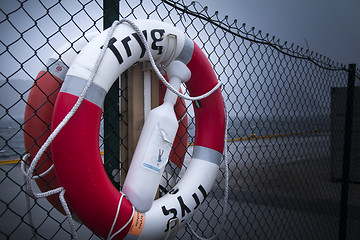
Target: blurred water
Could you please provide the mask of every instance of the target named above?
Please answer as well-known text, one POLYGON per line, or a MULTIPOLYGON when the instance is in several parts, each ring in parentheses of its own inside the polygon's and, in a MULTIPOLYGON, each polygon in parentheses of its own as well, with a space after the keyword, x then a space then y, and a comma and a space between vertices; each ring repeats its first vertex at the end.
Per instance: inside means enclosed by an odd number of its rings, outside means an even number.
POLYGON ((5 119, 1 119, 0 122, 0 160, 8 160, 12 159, 19 158, 20 155, 24 153, 23 134, 21 127, 22 120, 19 121, 19 120, 7 118, 5 119))

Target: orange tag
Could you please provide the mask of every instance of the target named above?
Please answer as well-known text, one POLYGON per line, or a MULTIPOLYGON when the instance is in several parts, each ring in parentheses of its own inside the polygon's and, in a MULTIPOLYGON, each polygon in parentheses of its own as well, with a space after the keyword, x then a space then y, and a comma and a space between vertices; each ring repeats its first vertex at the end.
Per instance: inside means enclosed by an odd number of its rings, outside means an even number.
POLYGON ((135 211, 133 219, 132 224, 128 233, 133 235, 140 236, 141 233, 143 229, 145 220, 145 215, 144 215, 137 211, 135 211))

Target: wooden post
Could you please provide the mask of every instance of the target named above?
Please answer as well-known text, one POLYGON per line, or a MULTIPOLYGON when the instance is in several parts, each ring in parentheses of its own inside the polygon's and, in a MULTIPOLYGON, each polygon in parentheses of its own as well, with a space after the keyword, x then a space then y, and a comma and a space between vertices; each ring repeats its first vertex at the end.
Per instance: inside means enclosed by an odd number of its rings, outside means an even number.
POLYGON ((129 157, 131 160, 134 153, 139 136, 140 136, 145 117, 144 112, 144 86, 143 77, 142 64, 138 64, 131 68, 128 72, 128 132, 128 139, 129 143, 128 150, 129 157))
POLYGON ((159 106, 159 80, 155 72, 153 71, 151 71, 151 109, 153 109, 159 106))

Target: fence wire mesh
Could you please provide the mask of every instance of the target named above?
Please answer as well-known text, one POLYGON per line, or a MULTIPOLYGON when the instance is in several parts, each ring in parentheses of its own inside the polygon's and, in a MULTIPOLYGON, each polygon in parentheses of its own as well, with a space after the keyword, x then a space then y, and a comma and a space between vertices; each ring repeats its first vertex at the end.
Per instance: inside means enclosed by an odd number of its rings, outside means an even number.
MULTIPOLYGON (((209 238, 220 231, 219 239, 337 239, 339 235, 339 224, 344 220, 347 224, 347 239, 357 239, 360 234, 360 217, 359 170, 355 170, 350 177, 347 208, 349 213, 345 219, 340 219, 340 211, 342 167, 342 149, 345 120, 338 121, 332 110, 339 104, 341 109, 345 109, 345 101, 332 100, 335 93, 346 87, 349 69, 309 50, 283 42, 267 34, 251 29, 217 13, 211 13, 197 2, 163 0, 141 1, 114 1, 112 6, 120 8, 120 18, 136 19, 149 18, 167 22, 181 29, 200 46, 210 61, 219 79, 223 83, 222 90, 226 103, 229 117, 227 152, 230 172, 228 206, 223 230, 220 225, 224 205, 225 165, 221 163, 219 175, 210 194, 190 223, 196 233, 209 238)), ((71 239, 71 230, 65 217, 45 199, 32 199, 27 193, 19 161, 29 149, 25 149, 23 142, 24 120, 23 115, 29 92, 37 87, 36 74, 46 67, 46 60, 65 43, 75 43, 87 33, 103 31, 103 20, 109 12, 103 11, 103 2, 99 0, 57 1, 39 0, 35 1, 11 1, 1 5, 0 28, 1 33, 0 60, 0 134, 0 239, 71 239)), ((353 142, 359 141, 359 100, 360 72, 356 69, 354 112, 353 142)), ((79 239, 100 239, 84 225, 76 223, 79 239)), ((187 105, 189 121, 187 129, 189 143, 193 142, 195 122, 193 118, 192 105, 187 105)), ((186 226, 177 235, 177 239, 196 239, 186 226)), ((359 148, 353 144, 352 168, 359 166, 359 148)), ((121 143, 126 145, 126 134, 116 133, 121 143)), ((121 109, 118 115, 120 121, 125 121, 123 117, 129 109, 121 109)), ((120 101, 128 101, 123 87, 120 91, 120 101)), ((106 136, 101 134, 99 143, 102 150, 106 136)), ((192 155, 192 146, 188 145, 186 158, 192 155)))

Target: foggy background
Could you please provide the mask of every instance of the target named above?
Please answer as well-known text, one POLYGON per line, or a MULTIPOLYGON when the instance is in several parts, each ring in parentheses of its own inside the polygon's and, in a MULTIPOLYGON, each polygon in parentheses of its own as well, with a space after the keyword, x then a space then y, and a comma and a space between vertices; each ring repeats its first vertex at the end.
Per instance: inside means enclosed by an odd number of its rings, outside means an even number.
POLYGON ((360 64, 360 1, 356 0, 303 0, 299 1, 295 0, 224 0, 218 1, 204 0, 200 0, 201 5, 209 5, 209 12, 219 11, 219 15, 228 15, 230 20, 237 19, 238 23, 246 23, 247 28, 255 27, 256 31, 260 30, 264 33, 268 33, 272 36, 279 38, 281 42, 293 43, 300 46, 323 55, 333 60, 347 65, 351 63, 356 63, 358 68, 360 64))
MULTIPOLYGON (((15 146, 22 146, 21 125, 26 102, 33 80, 46 63, 49 57, 61 46, 72 39, 77 38, 84 32, 98 31, 102 30, 102 20, 101 1, 84 1, 85 5, 81 5, 78 1, 62 0, 61 5, 54 1, 41 1, 30 0, 22 2, 22 9, 20 2, 0 0, 1 4, 0 23, 0 127, 5 128, 13 127, 14 131, 8 136, 1 136, 5 139, 11 139, 15 146), (11 116, 13 126, 7 125, 11 116), (14 134, 19 137, 11 138, 14 134)), ((237 19, 238 27, 245 23, 247 31, 254 27, 256 32, 262 29, 262 36, 266 35, 275 36, 281 44, 287 41, 289 46, 293 43, 311 51, 317 52, 333 60, 344 64, 355 63, 360 67, 360 16, 358 12, 360 8, 360 1, 356 0, 337 1, 333 0, 309 0, 297 1, 275 0, 231 0, 213 1, 199 0, 194 3, 200 9, 208 5, 208 12, 211 17, 218 10, 219 19, 223 19, 227 15, 230 23, 237 19)), ((282 115, 287 116, 299 116, 305 113, 297 112, 286 112, 292 108, 290 104, 298 104, 307 108, 309 113, 314 109, 318 109, 319 105, 305 95, 310 93, 320 95, 323 90, 318 79, 295 75, 300 78, 318 84, 316 89, 306 89, 311 85, 304 82, 302 86, 298 85, 291 86, 291 81, 279 81, 278 85, 271 85, 266 90, 262 84, 265 80, 261 75, 258 79, 253 79, 256 75, 245 72, 241 73, 237 70, 233 72, 228 72, 218 79, 224 83, 227 101, 227 105, 231 105, 230 116, 236 114, 243 118, 248 117, 252 120, 264 113, 268 116, 282 115), (298 92, 297 99, 290 99, 286 93, 287 89, 298 92), (244 96, 256 96, 252 98, 235 101, 238 97, 235 93, 240 93, 244 96), (273 98, 271 94, 278 97, 277 102, 281 102, 284 106, 271 105, 273 98), (237 89, 231 89, 233 84, 225 84, 228 82, 238 82, 237 89)), ((210 59, 215 62, 219 61, 226 65, 237 64, 245 67, 251 59, 247 56, 244 58, 236 52, 229 62, 222 56, 218 59, 210 59)), ((190 37, 195 37, 197 32, 188 32, 190 37)), ((138 13, 139 18, 146 18, 146 14, 138 13)), ((324 108, 323 114, 329 114, 329 109, 324 108)), ((124 3, 120 3, 121 8, 129 7, 124 3)), ((219 73, 225 69, 214 69, 219 73)), ((219 41, 211 36, 211 41, 219 41)), ((298 69, 302 72, 306 73, 306 69, 298 69)), ((214 67, 221 68, 221 63, 214 67)), ((144 0, 144 6, 149 3, 144 0)), ((249 125, 257 125, 249 122, 249 125)))
MULTIPOLYGON (((274 36, 282 43, 287 41, 289 45, 294 44, 323 55, 337 62, 345 64, 355 63, 360 67, 360 13, 360 1, 356 0, 304 0, 300 1, 276 0, 224 0, 220 1, 200 0, 194 3, 204 7, 208 5, 208 13, 213 14, 216 10, 221 18, 228 14, 230 23, 236 19, 239 27, 246 22, 246 30, 255 27, 255 32, 262 30, 263 37, 268 32, 270 36, 274 36)), ((53 54, 55 50, 70 39, 80 36, 83 31, 95 31, 102 30, 102 13, 99 9, 99 4, 95 1, 85 5, 86 13, 81 12, 73 17, 75 23, 65 24, 58 33, 59 28, 54 21, 61 25, 69 21, 68 15, 75 13, 83 7, 78 1, 64 0, 60 2, 70 13, 66 13, 60 6, 51 7, 47 16, 41 17, 47 12, 39 2, 34 0, 24 1, 23 6, 24 10, 19 10, 9 16, 12 27, 6 19, 8 14, 19 8, 20 2, 14 1, 0 0, 1 4, 0 22, 0 105, 0 116, 4 115, 8 108, 11 115, 21 119, 24 109, 24 102, 27 98, 28 90, 37 74, 43 67, 49 57, 53 54), (97 21, 94 27, 94 22, 88 20, 89 16, 97 21), (7 77, 11 85, 3 85, 7 77), (32 27, 35 18, 38 27, 32 27), (5 47, 13 42, 8 51, 5 47), (20 100, 18 92, 23 93, 20 100), (46 44, 46 38, 49 38, 49 44, 46 44)), ((45 7, 54 5, 54 1, 42 1, 45 7)))

